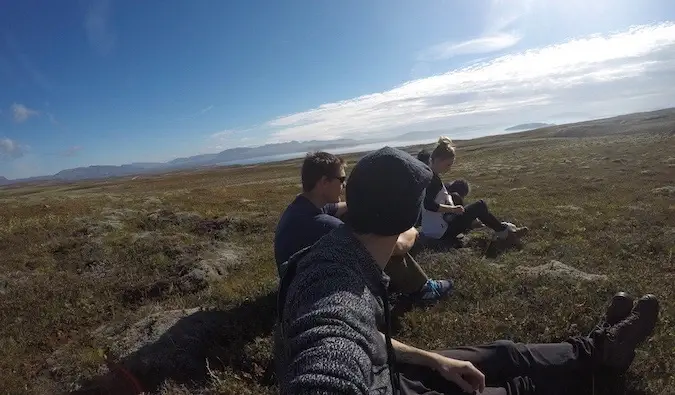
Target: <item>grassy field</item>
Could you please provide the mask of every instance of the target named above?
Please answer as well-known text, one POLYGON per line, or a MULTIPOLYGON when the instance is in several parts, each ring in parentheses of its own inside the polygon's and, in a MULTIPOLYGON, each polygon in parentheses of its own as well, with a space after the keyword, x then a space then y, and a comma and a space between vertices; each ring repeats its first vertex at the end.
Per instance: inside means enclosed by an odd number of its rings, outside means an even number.
MULTIPOLYGON (((0 393, 106 393, 96 389, 108 385, 108 393, 129 393, 130 373, 146 391, 170 394, 274 394, 274 378, 270 364, 275 308, 276 271, 272 251, 273 233, 279 214, 299 191, 299 164, 298 160, 281 163, 186 172, 114 180, 49 186, 29 185, 0 188, 0 393)), ((631 393, 662 395, 675 393, 675 158, 675 122, 654 129, 607 136, 579 136, 578 127, 571 136, 545 131, 459 142, 457 164, 446 178, 467 178, 474 187, 469 200, 484 198, 499 217, 531 228, 523 248, 487 257, 483 246, 488 234, 475 234, 469 247, 443 253, 422 251, 418 259, 430 275, 454 277, 457 290, 455 297, 427 309, 416 308, 399 317, 396 338, 417 346, 432 349, 505 338, 517 341, 548 342, 587 332, 598 319, 606 301, 618 289, 634 294, 655 293, 662 302, 661 318, 652 340, 641 348, 630 372, 631 393), (586 272, 608 275, 608 280, 596 282, 519 276, 515 266, 535 266, 557 260, 586 272)), ((350 155, 347 162, 353 166, 359 155, 350 155)))

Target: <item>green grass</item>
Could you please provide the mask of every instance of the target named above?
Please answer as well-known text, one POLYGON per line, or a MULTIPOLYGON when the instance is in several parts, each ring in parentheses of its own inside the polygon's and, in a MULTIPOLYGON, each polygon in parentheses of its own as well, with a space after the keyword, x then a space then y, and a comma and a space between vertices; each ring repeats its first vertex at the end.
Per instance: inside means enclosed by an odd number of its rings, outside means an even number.
MULTIPOLYGON (((41 187, 34 186, 0 189, 0 249, 3 253, 0 269, 0 393, 53 393, 77 388, 79 384, 105 373, 103 353, 115 354, 118 344, 95 331, 104 324, 123 328, 153 312, 206 306, 225 315, 222 329, 205 341, 211 345, 210 369, 196 385, 180 377, 170 377, 154 389, 169 394, 205 393, 214 394, 262 394, 275 392, 270 366, 276 272, 272 250, 273 232, 280 213, 299 190, 299 160, 273 164, 184 172, 127 179, 41 187), (229 270, 226 279, 197 291, 183 292, 177 285, 184 274, 223 242, 239 248, 240 262, 229 270), (202 228, 199 221, 224 217, 217 230, 202 228)), ((430 350, 503 338, 531 342, 549 342, 584 333, 597 321, 606 301, 618 289, 634 294, 655 293, 662 301, 661 320, 651 341, 642 346, 631 369, 631 389, 654 395, 669 394, 675 386, 675 260, 675 204, 672 196, 650 192, 654 189, 673 184, 672 154, 675 150, 675 137, 653 133, 600 137, 566 138, 522 134, 460 142, 457 164, 445 179, 466 178, 474 186, 469 200, 485 199, 500 218, 531 227, 523 248, 488 258, 478 249, 465 249, 443 254, 423 251, 418 259, 430 276, 455 278, 457 295, 429 309, 414 309, 399 319, 396 339, 430 350), (511 270, 518 265, 539 265, 554 259, 588 272, 609 275, 608 282, 594 283, 522 278, 511 270), (500 270, 490 263, 506 265, 500 270)), ((359 155, 347 156, 352 166, 359 155)))

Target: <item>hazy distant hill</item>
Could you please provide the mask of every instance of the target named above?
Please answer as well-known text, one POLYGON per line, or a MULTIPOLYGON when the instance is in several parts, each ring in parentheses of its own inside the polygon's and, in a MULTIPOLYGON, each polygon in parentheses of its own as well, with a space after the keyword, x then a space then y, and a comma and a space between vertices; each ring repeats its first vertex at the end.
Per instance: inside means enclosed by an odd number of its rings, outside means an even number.
POLYGON ((240 147, 229 149, 213 154, 206 154, 182 158, 178 158, 167 162, 168 167, 187 167, 194 166, 215 165, 245 159, 268 156, 279 155, 301 152, 324 149, 348 147, 363 144, 364 141, 348 139, 338 139, 340 140, 322 141, 313 140, 303 142, 293 141, 282 143, 269 144, 257 147, 240 147))
MULTIPOLYGON (((362 140, 342 139, 327 141, 314 140, 301 142, 297 141, 265 145, 257 147, 238 147, 211 154, 206 154, 174 159, 165 163, 132 163, 119 166, 105 165, 97 165, 63 170, 53 175, 14 180, 10 180, 0 176, 0 186, 21 182, 64 181, 74 181, 88 179, 101 179, 150 173, 218 165, 249 159, 304 152, 323 149, 347 148, 370 143, 395 141, 399 142, 433 138, 445 133, 449 134, 477 129, 479 125, 442 131, 416 131, 385 139, 366 139, 362 140)), ((602 119, 561 125, 554 125, 543 123, 529 123, 512 126, 504 130, 526 137, 534 133, 539 137, 581 137, 617 134, 642 133, 646 131, 675 133, 675 108, 649 112, 637 113, 602 119)), ((494 136, 490 139, 499 139, 499 136, 494 136)))
POLYGON ((43 176, 14 180, 8 180, 2 176, 0 180, 0 185, 4 185, 19 182, 27 182, 53 180, 62 181, 72 181, 90 179, 99 179, 173 170, 194 168, 204 166, 217 165, 245 159, 286 154, 324 149, 349 147, 364 144, 364 140, 340 139, 329 141, 321 141, 315 140, 302 142, 294 141, 284 143, 270 144, 257 147, 240 147, 229 149, 213 154, 206 154, 174 159, 165 163, 136 163, 120 165, 95 165, 63 170, 51 176, 43 176))
POLYGON ((544 123, 524 123, 526 124, 521 124, 510 127, 505 129, 505 131, 522 131, 531 130, 548 126, 552 126, 552 124, 544 123))

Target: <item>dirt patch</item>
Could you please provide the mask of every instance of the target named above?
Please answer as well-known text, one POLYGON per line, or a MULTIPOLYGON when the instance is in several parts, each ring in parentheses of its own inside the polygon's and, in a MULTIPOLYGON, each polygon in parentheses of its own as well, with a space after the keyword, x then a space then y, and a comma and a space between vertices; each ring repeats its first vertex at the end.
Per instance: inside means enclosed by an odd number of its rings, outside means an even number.
POLYGON ((552 260, 549 263, 533 267, 529 266, 517 266, 515 269, 516 273, 529 277, 540 277, 565 278, 580 281, 605 281, 609 278, 605 275, 593 274, 587 273, 558 261, 552 260))

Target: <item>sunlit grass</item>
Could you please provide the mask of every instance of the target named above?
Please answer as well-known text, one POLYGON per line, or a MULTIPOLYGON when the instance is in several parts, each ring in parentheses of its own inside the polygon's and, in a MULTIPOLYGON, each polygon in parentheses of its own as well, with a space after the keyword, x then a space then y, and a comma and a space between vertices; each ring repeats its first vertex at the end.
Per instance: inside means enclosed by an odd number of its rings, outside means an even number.
MULTIPOLYGON (((76 388, 76 383, 104 372, 100 350, 110 345, 92 334, 103 324, 132 323, 152 312, 182 308, 211 307, 227 311, 270 295, 277 283, 272 250, 273 232, 280 213, 299 190, 299 160, 276 164, 205 170, 45 187, 28 186, 0 189, 0 246, 3 255, 0 266, 0 393, 54 393, 51 388, 76 388), (196 292, 179 292, 175 286, 190 264, 224 240, 242 249, 241 261, 223 281, 196 292), (203 219, 231 217, 228 227, 219 234, 199 232, 188 214, 175 221, 161 222, 152 216, 158 209, 173 213, 192 213, 203 219), (57 364, 48 361, 58 349, 61 354, 57 364)), ((637 295, 651 291, 662 299, 662 319, 651 342, 645 345, 633 365, 631 387, 656 395, 664 395, 675 386, 675 287, 675 261, 675 208, 671 197, 650 192, 654 189, 674 184, 672 162, 675 140, 669 135, 644 135, 571 139, 498 136, 459 144, 457 165, 445 178, 467 178, 473 186, 471 200, 484 198, 499 216, 532 229, 523 248, 488 259, 480 251, 468 249, 446 254, 423 252, 418 259, 430 275, 454 277, 458 289, 455 297, 428 309, 416 309, 401 317, 396 337, 417 346, 433 349, 505 338, 534 342, 554 341, 587 331, 598 318, 607 299, 619 288, 637 295), (588 272, 609 275, 606 283, 580 283, 562 280, 526 279, 511 270, 518 265, 539 265, 554 259, 588 272)), ((228 348, 224 366, 214 367, 203 390, 219 394, 274 394, 268 365, 271 355, 270 324, 274 317, 274 304, 265 302, 259 312, 248 312, 223 331, 225 340, 247 339, 243 348, 228 348)), ((162 391, 169 394, 195 393, 181 383, 166 383, 162 391)), ((358 156, 349 156, 350 169, 358 156)))

